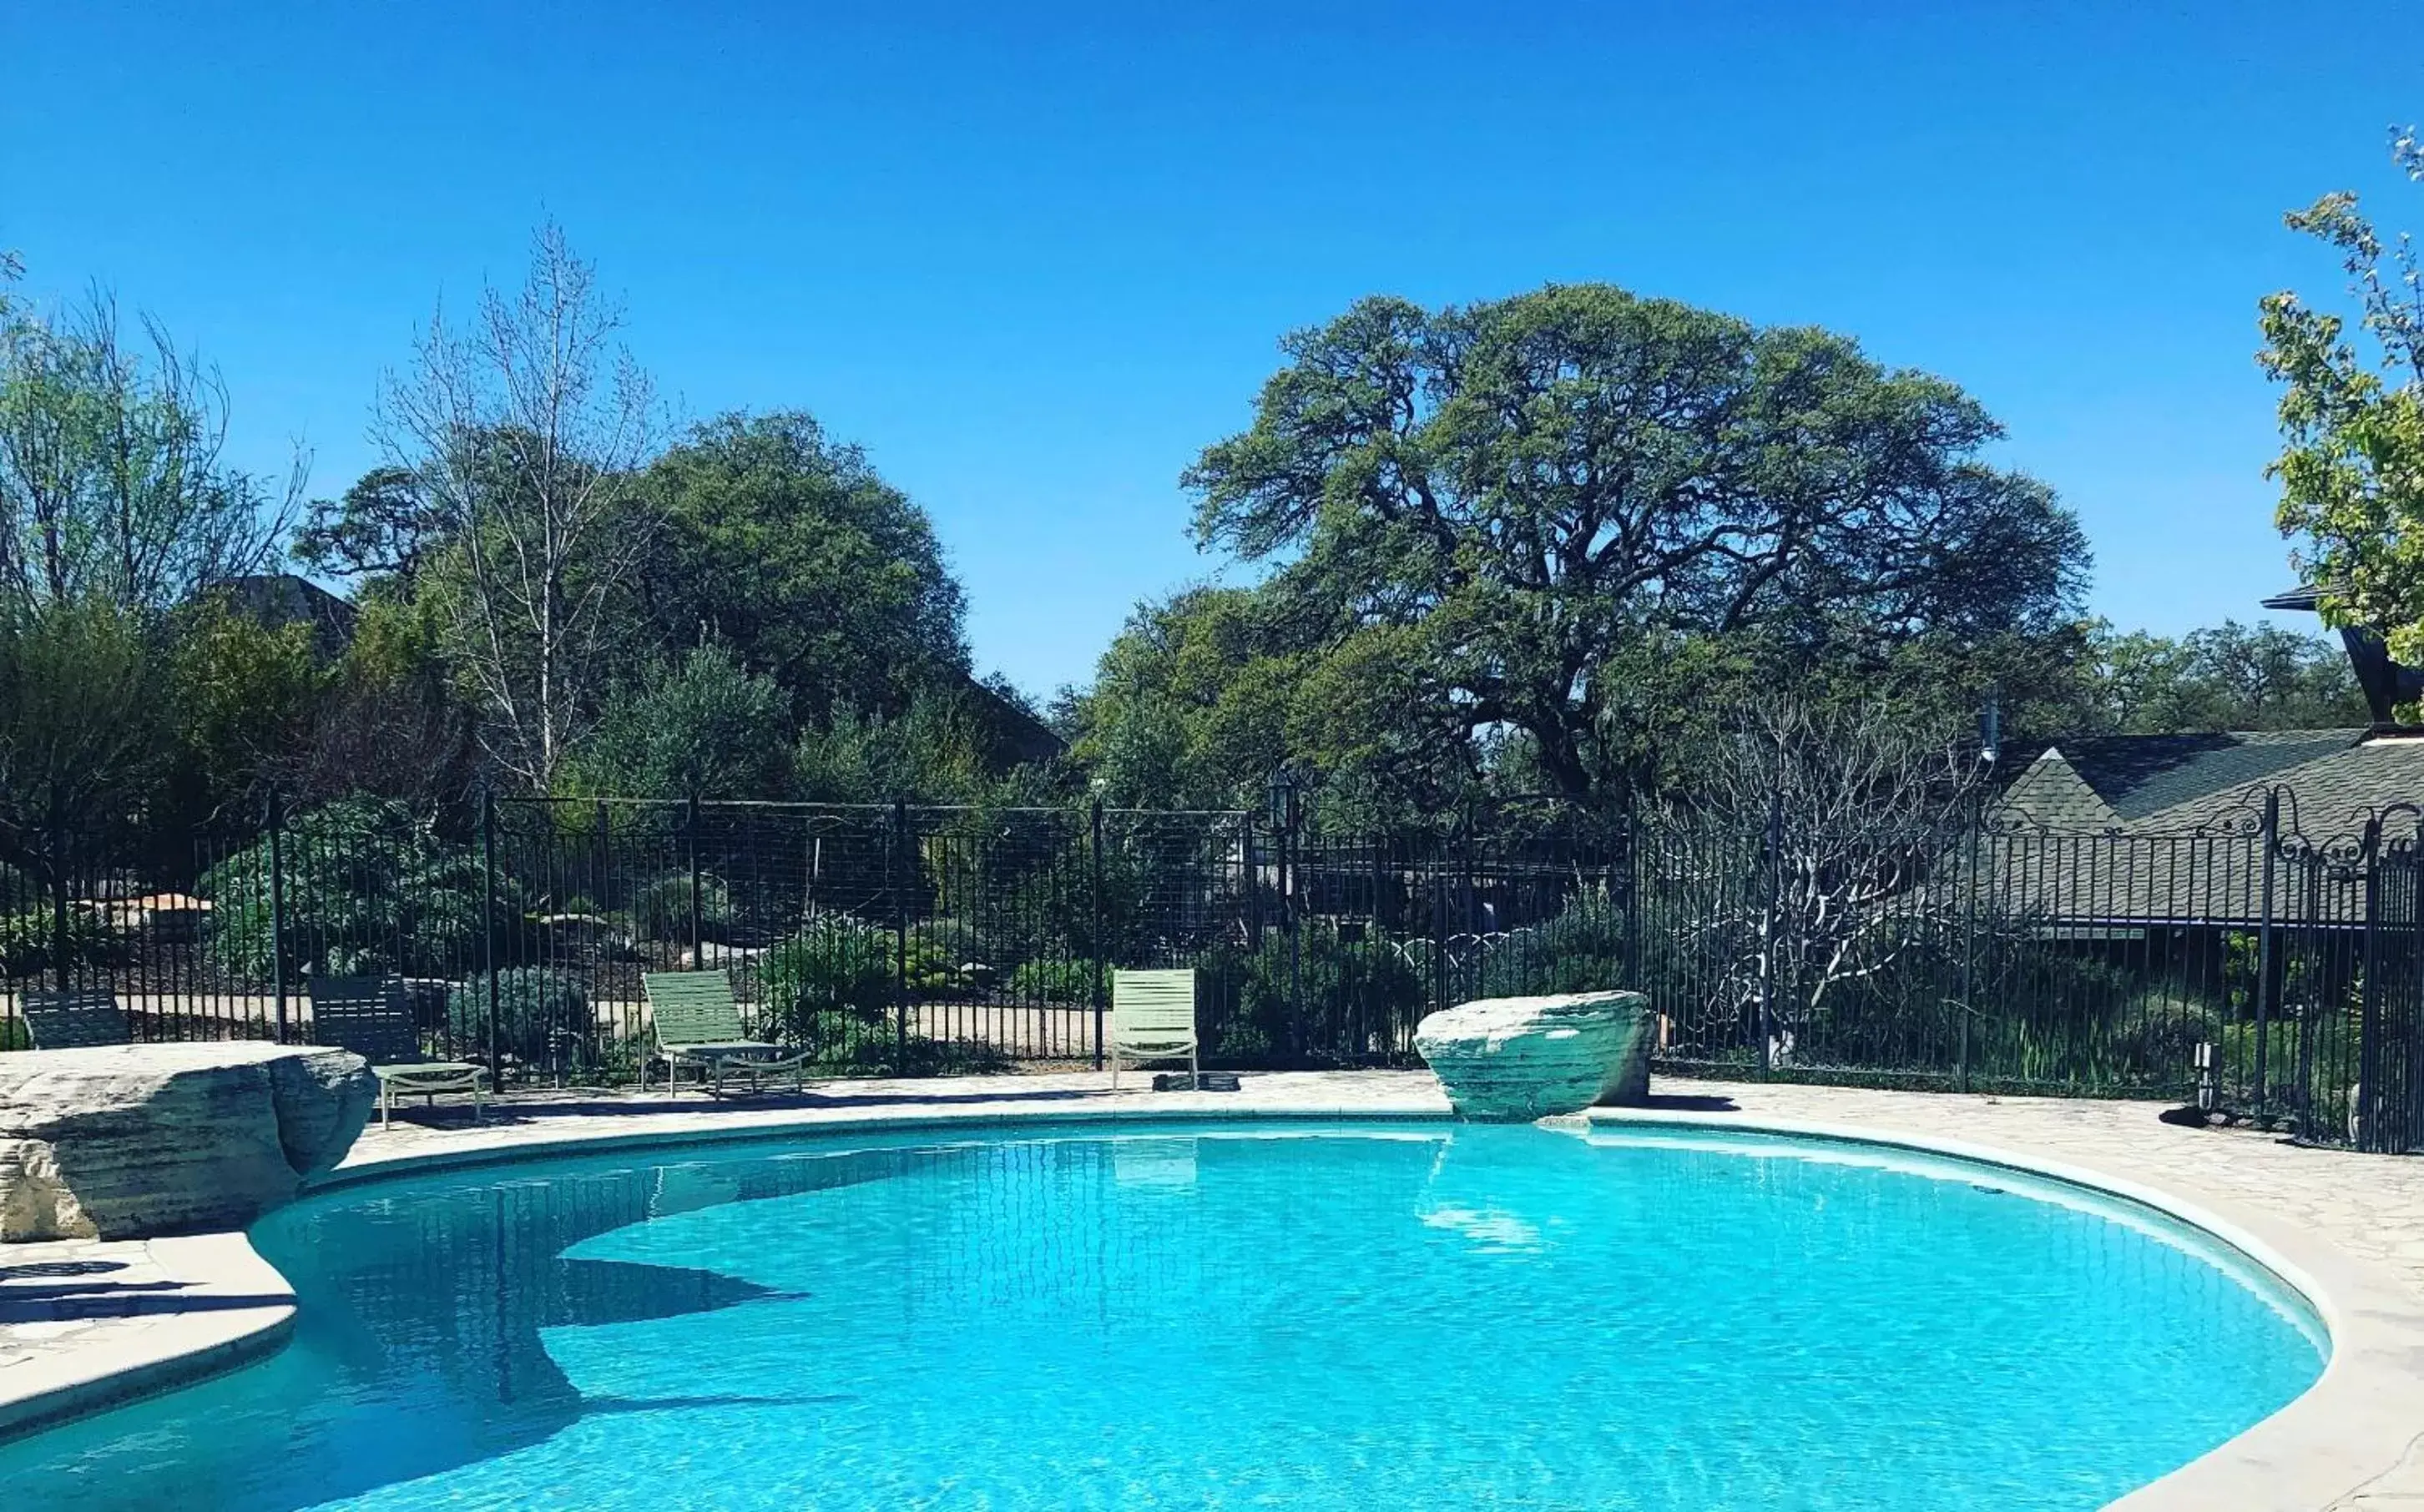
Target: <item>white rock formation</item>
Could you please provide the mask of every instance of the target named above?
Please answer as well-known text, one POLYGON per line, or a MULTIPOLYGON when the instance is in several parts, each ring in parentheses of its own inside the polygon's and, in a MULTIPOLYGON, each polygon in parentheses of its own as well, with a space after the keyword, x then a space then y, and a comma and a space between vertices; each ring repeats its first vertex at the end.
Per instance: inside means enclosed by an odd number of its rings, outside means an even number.
POLYGON ((376 1098, 376 1081, 362 1058, 340 1050, 250 1042, 149 1044, 0 1054, 0 1242, 84 1237, 120 1239, 242 1228, 295 1195, 304 1178, 336 1166, 361 1131, 376 1098))
POLYGON ((1428 1015, 1416 1027, 1415 1044, 1461 1116, 1483 1121, 1529 1121, 1604 1104, 1642 1101, 1646 1096, 1655 1020, 1644 994, 1619 991, 1475 1000, 1428 1015))

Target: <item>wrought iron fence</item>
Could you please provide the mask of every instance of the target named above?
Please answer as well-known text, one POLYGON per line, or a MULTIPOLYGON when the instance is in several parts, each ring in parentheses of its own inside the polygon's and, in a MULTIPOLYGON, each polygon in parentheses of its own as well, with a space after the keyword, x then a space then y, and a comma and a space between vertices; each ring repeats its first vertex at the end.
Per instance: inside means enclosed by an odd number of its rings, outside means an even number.
POLYGON ((1181 964, 1197 970, 1207 1062, 1249 1067, 1412 1064, 1412 1027, 1430 1010, 1478 995, 1638 986, 1659 1011, 1658 1064, 1671 1074, 1858 1082, 1932 1089, 2177 1099, 2331 1143, 2400 1152, 2424 1146, 2424 923, 2415 809, 2370 817, 2346 834, 2310 839, 2279 794, 2178 833, 2063 833, 1991 811, 1839 831, 1687 808, 1602 818, 1553 804, 1508 804, 1404 833, 1339 833, 1285 803, 1270 813, 499 799, 453 831, 369 800, 337 804, 198 842, 190 868, 58 864, 51 876, 0 871, 0 1048, 24 1045, 22 992, 109 989, 146 1038, 311 1037, 311 981, 372 970, 402 978, 432 1052, 484 1060, 505 1081, 614 1082, 634 1076, 646 1027, 644 970, 721 966, 758 1032, 808 1050, 829 1073, 911 1074, 1101 1062, 1111 970, 1181 964))

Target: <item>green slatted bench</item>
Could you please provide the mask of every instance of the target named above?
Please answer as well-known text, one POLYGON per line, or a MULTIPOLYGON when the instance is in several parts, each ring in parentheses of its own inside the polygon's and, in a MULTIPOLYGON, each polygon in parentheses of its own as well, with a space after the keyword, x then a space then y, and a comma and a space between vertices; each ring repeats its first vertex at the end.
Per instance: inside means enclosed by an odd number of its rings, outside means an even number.
POLYGON ((789 1073, 796 1088, 804 1089, 807 1052, 789 1053, 781 1045, 750 1038, 742 1021, 726 971, 646 972, 643 979, 652 1023, 653 1048, 642 1063, 644 1090, 651 1064, 664 1065, 669 1095, 678 1094, 679 1070, 686 1065, 699 1070, 701 1081, 713 1095, 722 1095, 727 1073, 746 1074, 753 1092, 765 1078, 789 1073))
POLYGON ((483 1120, 487 1069, 470 1062, 427 1059, 400 978, 391 977, 314 977, 308 985, 314 1042, 359 1054, 368 1061, 380 1085, 380 1126, 389 1127, 395 1094, 423 1094, 429 1106, 439 1091, 470 1091, 475 1122, 483 1120))
POLYGON ((28 991, 22 995, 22 1009, 34 1047, 40 1050, 120 1045, 132 1043, 131 1021, 110 990, 55 992, 28 991))
POLYGON ((1196 973, 1191 969, 1120 970, 1112 973, 1108 1055, 1111 1060, 1112 1085, 1116 1090, 1122 1059, 1142 1061, 1183 1059, 1188 1062, 1190 1087, 1201 1085, 1196 1011, 1196 973))

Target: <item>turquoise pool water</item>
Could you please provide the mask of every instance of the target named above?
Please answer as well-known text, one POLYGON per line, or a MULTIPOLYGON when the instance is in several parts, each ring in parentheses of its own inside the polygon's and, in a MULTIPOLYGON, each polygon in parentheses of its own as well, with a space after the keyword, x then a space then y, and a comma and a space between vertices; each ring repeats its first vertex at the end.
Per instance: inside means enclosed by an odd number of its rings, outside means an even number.
POLYGON ((1975 1168, 1764 1138, 1676 1136, 1591 1139, 1526 1126, 1238 1125, 1117 1130, 1078 1127, 758 1145, 501 1168, 343 1189, 273 1216, 254 1236, 303 1297, 295 1343, 273 1359, 189 1390, 0 1448, 7 1507, 143 1508, 2090 1508, 2194 1456, 2289 1401, 2321 1368, 2315 1327, 2277 1286, 2225 1250, 2124 1205, 1975 1168))

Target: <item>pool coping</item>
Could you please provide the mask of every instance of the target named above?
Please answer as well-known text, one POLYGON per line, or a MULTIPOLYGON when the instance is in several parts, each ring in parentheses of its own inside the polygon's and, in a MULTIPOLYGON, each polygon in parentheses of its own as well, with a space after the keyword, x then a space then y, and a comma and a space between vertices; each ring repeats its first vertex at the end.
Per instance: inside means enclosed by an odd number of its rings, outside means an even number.
POLYGON ((285 1277, 254 1250, 244 1233, 231 1232, 155 1238, 143 1243, 149 1260, 180 1281, 180 1295, 170 1306, 136 1313, 136 1328, 109 1329, 102 1338, 10 1369, 0 1380, 0 1442, 196 1382, 277 1352, 294 1329, 296 1309, 295 1294, 285 1277))
MULTIPOLYGON (((2318 1381, 2285 1407, 2194 1460, 2110 1504, 2116 1512, 2319 1512, 2346 1505, 2424 1450, 2416 1402, 2424 1401, 2424 1304, 2389 1270, 2250 1205, 2206 1191, 2182 1191, 2074 1159, 1929 1134, 1771 1114, 1607 1107, 1547 1122, 1573 1129, 1619 1124, 1794 1138, 1915 1152, 2058 1181, 2120 1198, 2207 1233, 2274 1276, 2311 1308, 2330 1339, 2330 1356, 2318 1381)), ((251 1305, 192 1313, 165 1313, 138 1330, 10 1368, 0 1379, 0 1440, 197 1382, 275 1352, 294 1329, 293 1290, 239 1232, 149 1241, 154 1258, 173 1274, 190 1278, 187 1296, 240 1298, 251 1305)), ((306 1197, 389 1179, 525 1161, 637 1150, 759 1142, 800 1137, 1044 1124, 1292 1122, 1447 1122, 1453 1117, 1436 1096, 1292 1104, 1187 1101, 1110 1106, 933 1106, 909 1110, 837 1107, 737 1110, 733 1122, 678 1129, 570 1133, 427 1150, 363 1152, 307 1186, 306 1197)))

